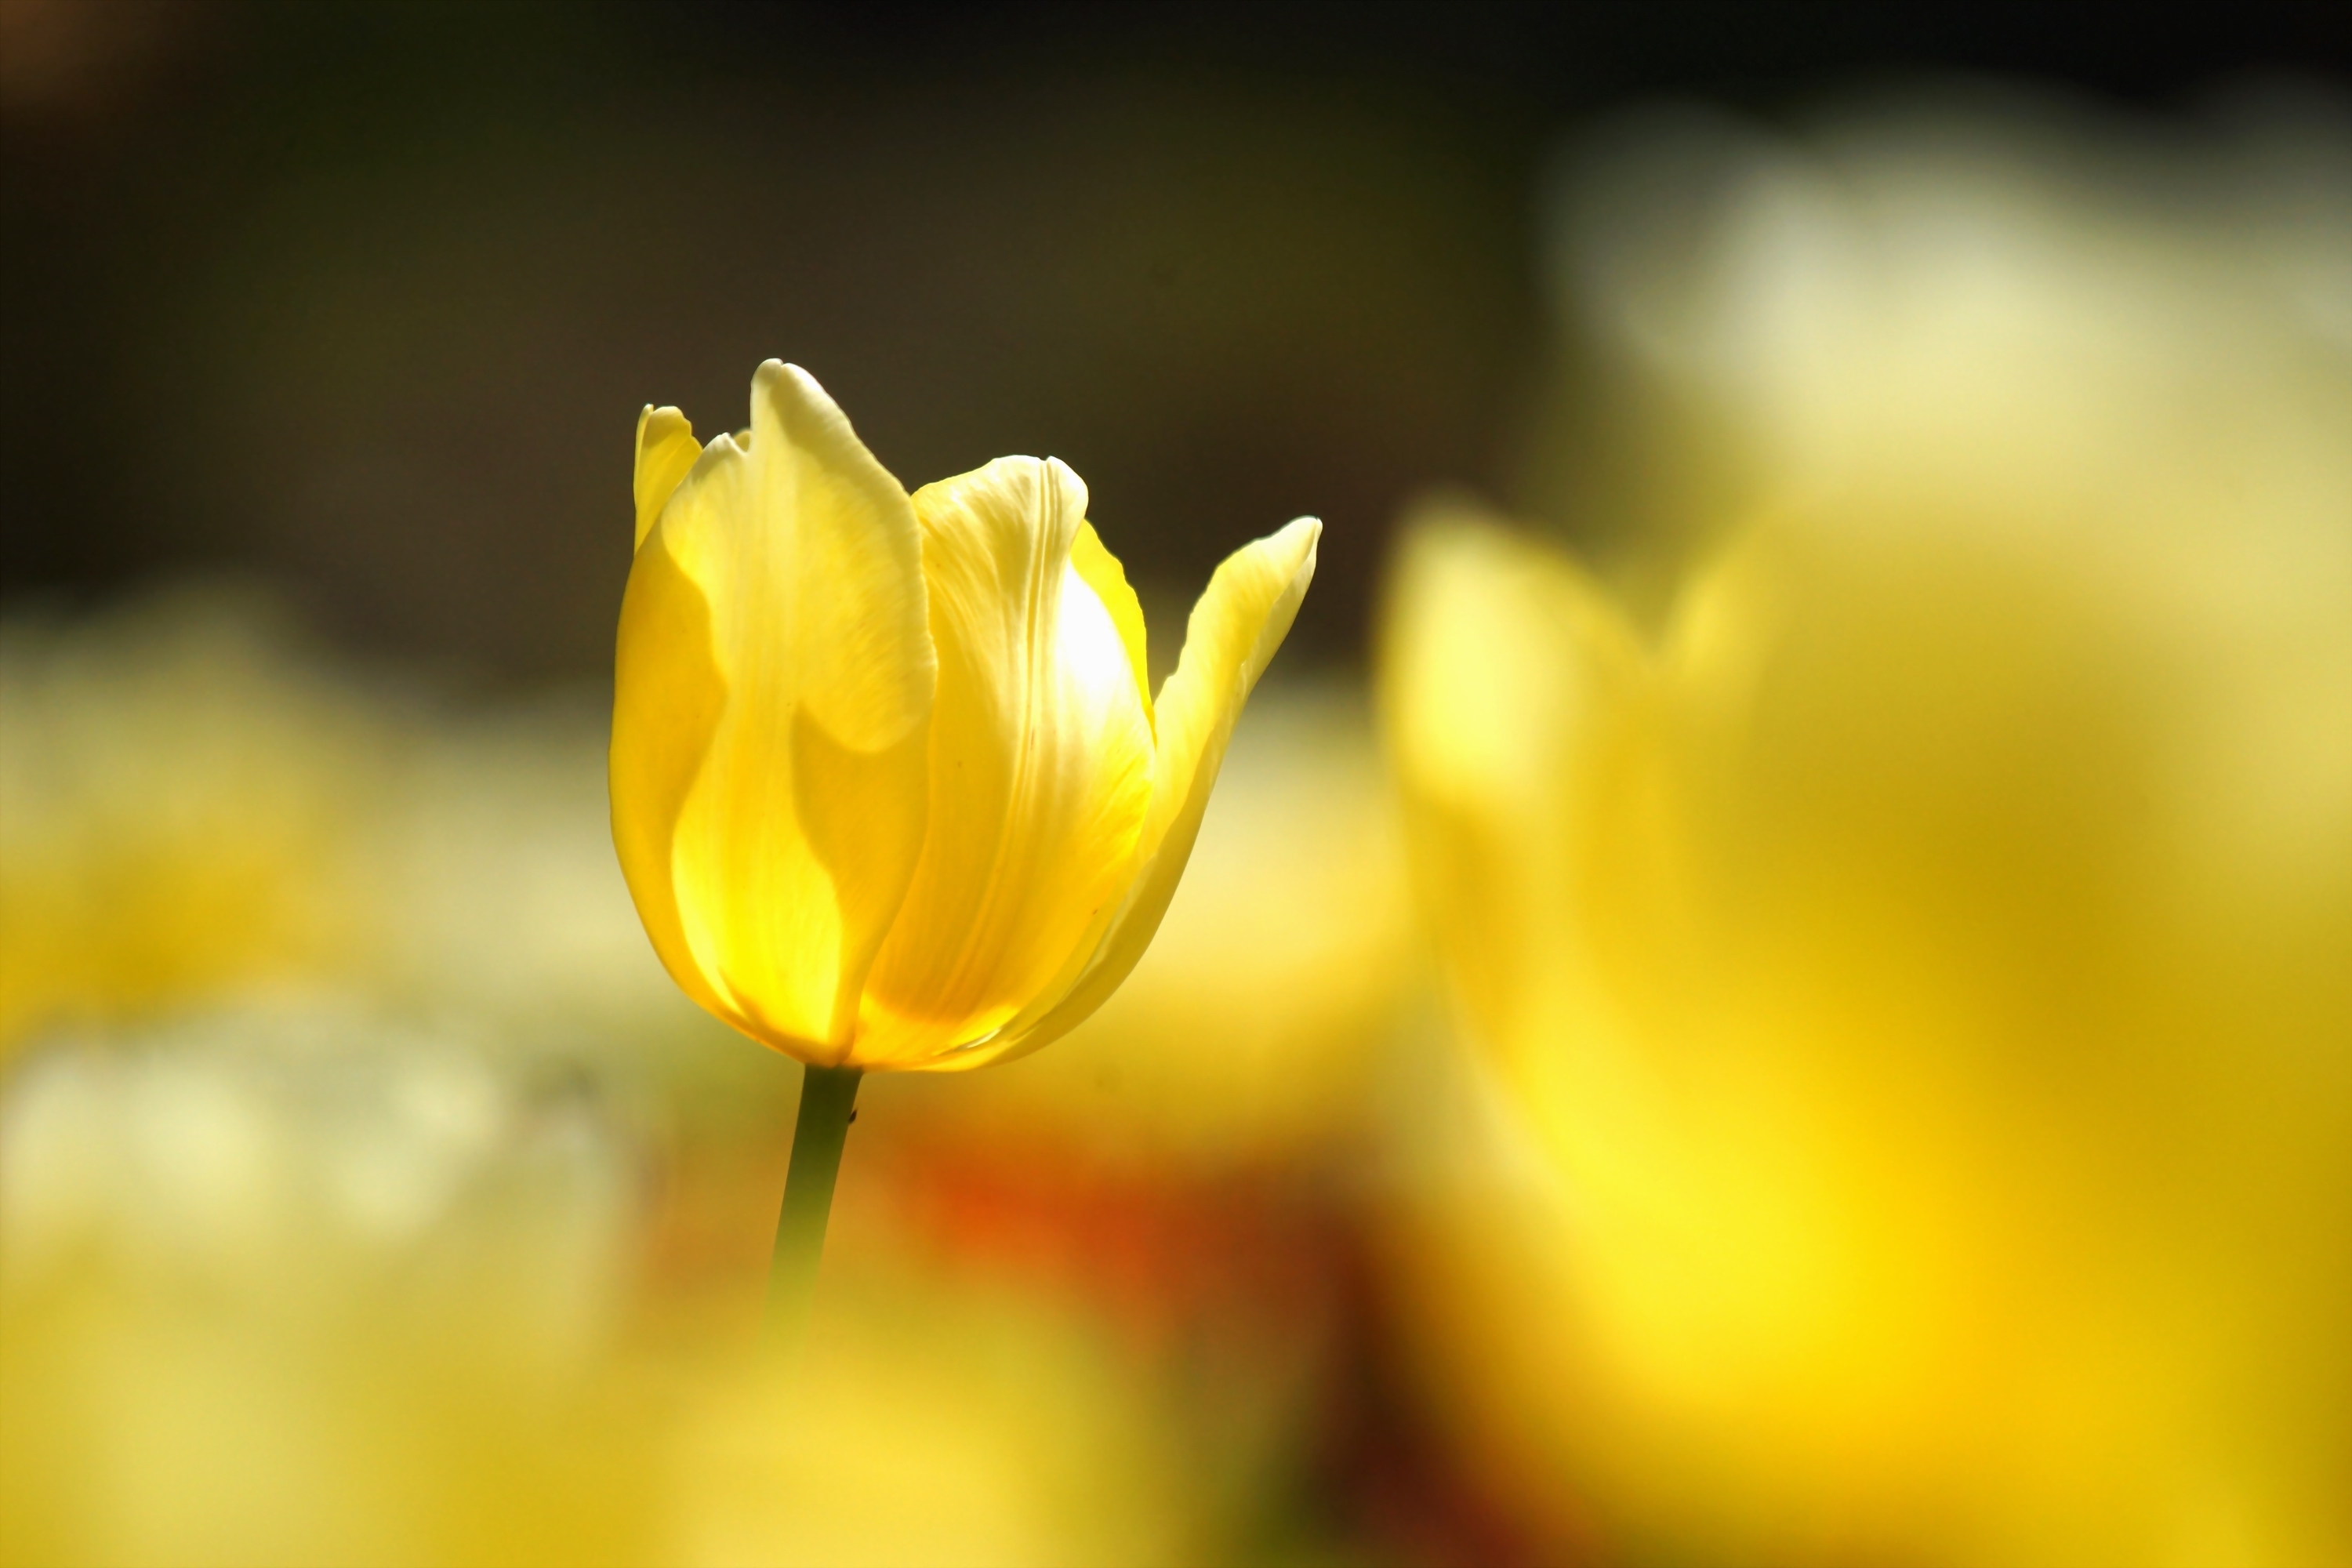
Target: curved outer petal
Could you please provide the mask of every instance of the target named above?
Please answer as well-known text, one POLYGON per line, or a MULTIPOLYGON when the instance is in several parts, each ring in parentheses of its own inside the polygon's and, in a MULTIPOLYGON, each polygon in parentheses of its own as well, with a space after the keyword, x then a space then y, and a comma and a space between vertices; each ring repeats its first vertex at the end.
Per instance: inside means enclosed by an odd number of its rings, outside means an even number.
POLYGON ((612 774, 616 841, 634 897, 665 963, 690 994, 751 1036, 806 1060, 832 1064, 846 1056, 866 972, 903 899, 921 848, 926 808, 926 747, 935 678, 917 523, 907 494, 861 445, 840 412, 805 372, 769 361, 754 377, 749 447, 730 436, 714 439, 665 504, 634 565, 620 630, 612 774))
POLYGON ((671 867, 672 842, 679 812, 698 776, 727 700, 727 683, 714 658, 709 601, 698 585, 683 572, 657 530, 638 549, 625 591, 616 649, 614 711, 607 772, 612 826, 618 859, 647 935, 667 971, 693 1001, 740 1028, 750 1029, 749 1020, 705 976, 685 935, 671 867))
POLYGON ((1160 690, 1156 715, 1158 733, 1150 805, 1136 851, 1137 872, 1122 901, 1097 919, 1098 931, 1077 947, 1058 981, 986 1043, 934 1065, 959 1069, 1017 1057, 1045 1046, 1083 1022, 1116 990, 1142 956, 1168 908, 1193 845, 1233 728, 1252 689, 1286 635, 1315 570, 1320 521, 1301 517, 1273 535, 1245 546, 1221 564, 1192 614, 1179 666, 1160 690))
POLYGON ((930 830, 913 885, 869 977, 854 1059, 860 1066, 912 1066, 991 1035, 1055 979, 1073 948, 1126 889, 1152 798, 1153 742, 1134 662, 1142 626, 1130 593, 1114 607, 1094 585, 1109 559, 1083 521, 1086 489, 1060 461, 1011 457, 916 493, 940 678, 930 745, 930 830), (1083 538, 1092 547, 1083 573, 1072 552, 1083 538))
POLYGON ((635 547, 642 547, 667 500, 700 457, 700 449, 694 438, 691 425, 677 408, 645 406, 636 427, 634 486, 635 507, 635 547))

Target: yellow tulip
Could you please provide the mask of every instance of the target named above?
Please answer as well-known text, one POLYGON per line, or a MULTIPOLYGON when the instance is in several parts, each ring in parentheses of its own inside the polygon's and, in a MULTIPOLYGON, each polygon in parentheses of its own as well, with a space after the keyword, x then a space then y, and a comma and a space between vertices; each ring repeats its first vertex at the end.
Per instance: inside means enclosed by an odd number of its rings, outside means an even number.
POLYGON ((1650 233, 1660 249, 1585 270, 1580 304, 1651 379, 1653 405, 1622 432, 1648 465, 1629 515, 1677 518, 1587 565, 1460 502, 1433 507, 1406 536, 1383 636, 1383 707, 1423 889, 1463 1017, 1510 1113, 1471 1200, 1434 1202, 1409 1245, 1436 1394, 1488 1478, 1568 1542, 1605 1518, 1643 1558, 1745 1563, 2292 1564, 2352 1560, 2352 356, 2342 198, 2278 172, 2342 168, 2341 137, 2195 182, 2004 121, 1854 126, 1824 153, 1768 148, 1744 181, 1709 174, 1701 206, 1592 229, 1605 259, 1650 233))
POLYGON ((614 842, 639 914, 668 973, 703 1006, 750 1037, 814 1066, 880 1069, 963 1069, 1039 1047, 1083 1020, 1118 985, 1148 944, 1176 888, 1239 710, 1289 626, 1313 572, 1320 523, 1303 518, 1228 558, 1193 611, 1180 664, 1153 700, 1145 675, 1144 618, 1121 569, 1085 519, 1085 485, 1059 460, 1010 457, 909 494, 871 456, 821 386, 798 368, 768 361, 753 378, 751 429, 699 447, 678 410, 647 408, 637 427, 636 551, 621 613, 610 774, 614 842))

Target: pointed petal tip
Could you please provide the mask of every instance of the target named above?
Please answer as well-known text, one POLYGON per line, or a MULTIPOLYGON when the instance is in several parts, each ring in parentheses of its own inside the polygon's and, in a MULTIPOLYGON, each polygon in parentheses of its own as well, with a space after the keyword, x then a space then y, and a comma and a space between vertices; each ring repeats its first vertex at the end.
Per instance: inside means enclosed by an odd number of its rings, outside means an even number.
POLYGON ((1322 521, 1313 516, 1302 516, 1235 552, 1235 559, 1253 556, 1277 574, 1296 580, 1301 593, 1311 579, 1317 563, 1323 528, 1322 521))
POLYGON ((1300 552, 1302 566, 1311 573, 1318 555, 1324 525, 1319 518, 1310 515, 1296 518, 1272 537, 1278 541, 1286 541, 1300 552))
MULTIPOLYGON (((849 416, 812 374, 798 365, 772 358, 762 363, 754 375, 751 394, 751 416, 749 435, 755 435, 763 424, 772 421, 777 437, 806 449, 831 447, 856 451, 862 466, 871 465, 875 474, 887 476, 857 436, 849 416)), ((905 493, 895 479, 887 479, 890 487, 905 493)))
MULTIPOLYGON (((1217 573, 1195 612, 1196 617, 1216 599, 1236 607, 1255 603, 1244 617, 1255 622, 1255 641, 1239 666, 1245 695, 1286 637, 1316 571, 1323 526, 1319 519, 1303 515, 1270 535, 1236 552, 1217 573), (1243 587, 1243 578, 1263 573, 1255 591, 1243 587), (1221 582, 1230 570, 1238 574, 1230 584, 1221 582)), ((1193 629, 1188 625, 1188 651, 1193 629)))
POLYGON ((798 364, 771 357, 761 363, 753 376, 754 395, 763 392, 772 395, 786 389, 802 404, 839 414, 838 406, 815 376, 798 364))

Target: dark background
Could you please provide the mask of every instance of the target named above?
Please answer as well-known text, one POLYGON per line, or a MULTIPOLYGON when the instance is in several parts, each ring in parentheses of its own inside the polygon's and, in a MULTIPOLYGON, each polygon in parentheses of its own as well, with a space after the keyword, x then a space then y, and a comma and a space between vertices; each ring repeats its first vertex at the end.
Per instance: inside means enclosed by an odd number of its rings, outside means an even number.
POLYGON ((434 662, 490 683, 600 673, 627 563, 630 427, 643 402, 677 402, 705 435, 740 424, 751 370, 772 353, 810 367, 909 487, 1013 451, 1063 456, 1090 481, 1095 521, 1145 589, 1161 661, 1181 608, 1227 550, 1307 510, 1329 523, 1320 574, 1295 642, 1302 661, 1353 658, 1395 510, 1423 486, 1455 481, 1509 497, 1518 419, 1549 368, 1529 192, 1549 149, 1601 114, 1663 97, 1706 100, 1772 121, 1843 94, 1961 74, 2023 79, 2161 113, 2244 76, 2327 72, 2341 57, 2326 5, 2069 10, 1977 5, 295 5, 0 0, 5 519, 0 590, 9 603, 84 605, 188 574, 260 575, 344 647, 434 662))

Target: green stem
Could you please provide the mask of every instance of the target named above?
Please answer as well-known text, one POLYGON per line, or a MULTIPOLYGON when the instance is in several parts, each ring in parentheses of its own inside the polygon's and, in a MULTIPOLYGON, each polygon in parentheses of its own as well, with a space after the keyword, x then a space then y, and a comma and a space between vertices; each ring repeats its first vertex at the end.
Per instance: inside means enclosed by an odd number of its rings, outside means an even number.
POLYGON ((805 1068, 769 1279, 766 1311, 769 1338, 790 1353, 796 1352, 806 1330, 837 1174, 861 1075, 857 1068, 805 1068))

